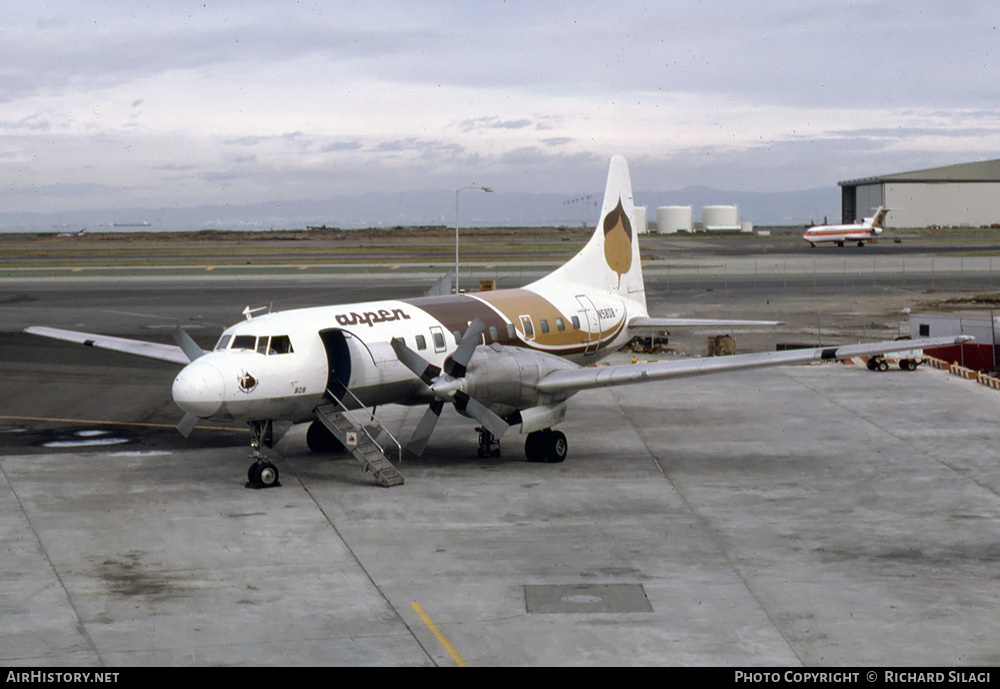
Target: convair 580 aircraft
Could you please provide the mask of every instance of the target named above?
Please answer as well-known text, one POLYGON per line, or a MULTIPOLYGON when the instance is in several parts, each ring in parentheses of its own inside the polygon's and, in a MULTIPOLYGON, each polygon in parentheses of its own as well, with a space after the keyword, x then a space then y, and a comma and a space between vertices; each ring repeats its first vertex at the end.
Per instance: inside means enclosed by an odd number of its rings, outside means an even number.
POLYGON ((184 365, 172 384, 173 399, 184 414, 177 428, 186 438, 200 419, 227 418, 248 422, 254 452, 247 478, 254 488, 278 485, 278 469, 267 457, 274 421, 312 422, 306 439, 312 450, 347 447, 384 486, 402 483, 402 478, 387 459, 390 449, 402 448, 370 413, 361 421, 354 415, 383 404, 426 405, 427 409, 405 449, 421 455, 446 402, 479 423, 479 454, 497 454, 501 437, 514 425, 525 435, 525 455, 531 461, 562 462, 568 451, 564 433, 552 429, 565 418, 568 398, 580 390, 766 366, 871 355, 897 350, 955 344, 954 337, 598 367, 587 366, 629 341, 642 328, 708 325, 731 326, 771 323, 759 321, 652 318, 647 312, 628 165, 617 155, 612 159, 597 229, 582 250, 558 270, 522 288, 477 293, 315 307, 255 316, 248 308, 245 320, 225 330, 212 351, 204 351, 179 327, 174 331, 176 346, 40 327, 26 328, 30 333, 184 365))

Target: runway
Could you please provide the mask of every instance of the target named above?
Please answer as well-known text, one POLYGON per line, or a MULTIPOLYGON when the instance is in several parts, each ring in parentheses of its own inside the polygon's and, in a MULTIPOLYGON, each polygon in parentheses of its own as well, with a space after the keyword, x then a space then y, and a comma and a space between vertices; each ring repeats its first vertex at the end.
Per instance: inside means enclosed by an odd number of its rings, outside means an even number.
MULTIPOLYGON (((527 463, 517 433, 505 435, 501 459, 477 459, 474 423, 447 409, 424 457, 403 462, 404 486, 381 489, 352 460, 313 455, 304 444, 304 427, 292 427, 279 442, 280 489, 246 490, 246 429, 199 427, 187 441, 171 428, 181 416, 168 397, 173 366, 20 335, 24 325, 40 324, 167 340, 172 323, 182 322, 206 347, 246 304, 288 308, 324 300, 350 301, 375 288, 387 296, 418 295, 433 279, 385 274, 347 277, 332 285, 316 279, 7 281, 0 292, 0 438, 1 662, 9 666, 133 665, 607 666, 877 666, 998 664, 1000 476, 995 455, 998 392, 931 368, 880 373, 845 364, 801 366, 581 393, 573 398, 563 429, 569 439, 569 458, 561 465, 527 463)), ((741 317, 770 316, 772 299, 796 314, 781 337, 812 329, 809 314, 821 301, 845 316, 825 334, 833 338, 873 314, 888 331, 901 296, 920 293, 918 285, 867 292, 846 310, 828 284, 785 291, 781 274, 770 272, 757 291, 725 291, 730 275, 714 273, 683 289, 650 271, 650 304, 702 312, 742 305, 741 317)), ((406 438, 424 410, 386 407, 378 415, 406 438)), ((774 332, 745 337, 766 342, 774 332)))

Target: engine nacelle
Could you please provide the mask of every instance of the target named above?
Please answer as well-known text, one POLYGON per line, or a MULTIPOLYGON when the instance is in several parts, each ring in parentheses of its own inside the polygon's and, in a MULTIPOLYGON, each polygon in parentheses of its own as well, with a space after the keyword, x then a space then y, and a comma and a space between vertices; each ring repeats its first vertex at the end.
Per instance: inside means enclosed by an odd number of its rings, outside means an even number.
POLYGON ((495 343, 490 345, 478 347, 472 357, 466 374, 462 381, 462 388, 471 396, 503 416, 518 410, 560 402, 569 397, 567 393, 540 393, 535 386, 542 377, 556 370, 577 369, 578 365, 554 355, 515 347, 505 347, 495 343))

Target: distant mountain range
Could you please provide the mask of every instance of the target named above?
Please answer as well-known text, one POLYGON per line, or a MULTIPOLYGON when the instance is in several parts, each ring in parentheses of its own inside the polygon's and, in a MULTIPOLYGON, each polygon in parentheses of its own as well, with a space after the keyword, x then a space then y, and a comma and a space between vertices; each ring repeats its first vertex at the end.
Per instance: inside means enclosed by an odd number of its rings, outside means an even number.
MULTIPOLYGON (((315 225, 346 229, 403 225, 455 225, 455 191, 417 191, 395 193, 385 192, 335 196, 323 201, 305 200, 263 202, 240 205, 211 205, 186 207, 93 209, 73 211, 18 213, 0 211, 0 232, 46 232, 85 228, 93 232, 166 231, 212 229, 299 229, 315 225)), ((762 226, 792 226, 839 220, 839 189, 826 188, 784 192, 750 192, 717 190, 706 187, 689 187, 681 190, 652 192, 635 191, 635 205, 646 206, 648 223, 655 223, 656 207, 668 205, 692 205, 694 221, 698 223, 704 205, 738 205, 740 219, 762 226)), ((470 192, 460 195, 459 224, 466 226, 591 226, 597 222, 601 193, 582 194, 478 193, 470 192)))

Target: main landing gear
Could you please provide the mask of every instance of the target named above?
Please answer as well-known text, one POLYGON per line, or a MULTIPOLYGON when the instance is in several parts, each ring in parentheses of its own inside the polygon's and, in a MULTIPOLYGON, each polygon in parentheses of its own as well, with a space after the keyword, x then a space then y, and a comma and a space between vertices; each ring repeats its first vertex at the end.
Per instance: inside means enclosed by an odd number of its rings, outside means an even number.
POLYGON ((313 421, 310 425, 307 431, 306 438, 307 445, 312 452, 321 453, 340 453, 345 451, 345 446, 319 421, 313 421))
POLYGON ((528 461, 533 462, 559 463, 565 460, 568 450, 568 446, 566 438, 562 432, 550 429, 545 429, 540 431, 529 433, 525 443, 525 454, 528 461))
POLYGON ((479 447, 477 453, 478 457, 499 457, 501 453, 500 448, 499 439, 488 430, 482 427, 477 427, 479 434, 479 447))
POLYGON ((248 470, 248 487, 257 489, 275 487, 280 486, 279 480, 279 472, 276 466, 261 453, 261 446, 269 449, 273 447, 273 426, 270 420, 248 422, 251 436, 250 444, 252 451, 250 457, 253 461, 248 470))
MULTIPOLYGON (((560 431, 549 429, 528 433, 525 443, 525 458, 530 462, 559 463, 564 461, 568 452, 568 444, 565 435, 560 431)), ((478 426, 479 436, 479 447, 477 453, 479 457, 500 457, 499 441, 491 432, 484 428, 478 426)))

